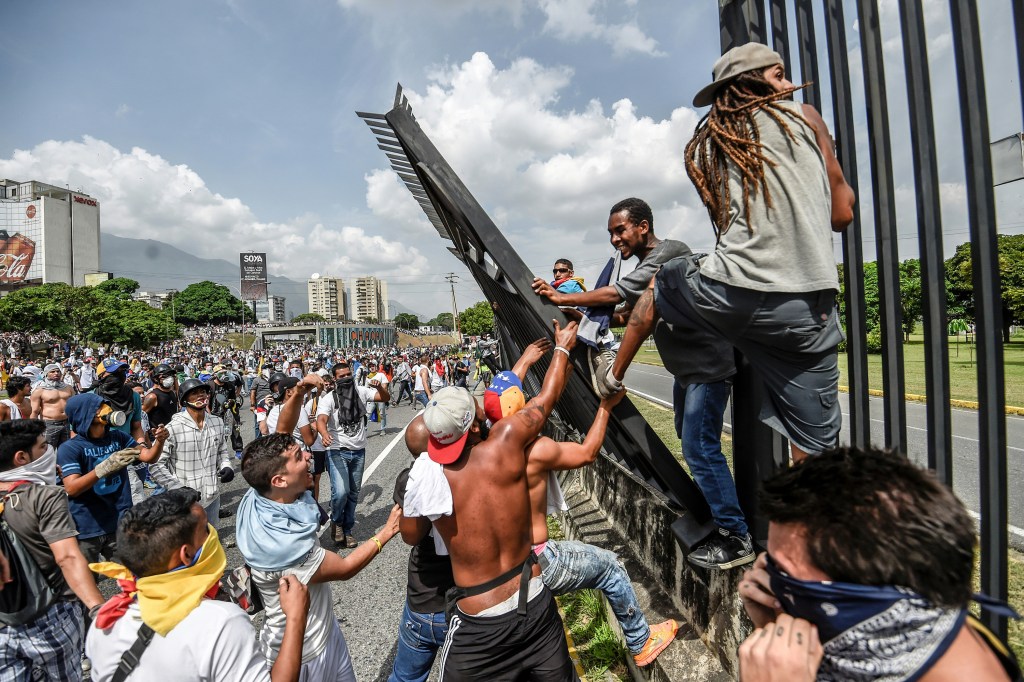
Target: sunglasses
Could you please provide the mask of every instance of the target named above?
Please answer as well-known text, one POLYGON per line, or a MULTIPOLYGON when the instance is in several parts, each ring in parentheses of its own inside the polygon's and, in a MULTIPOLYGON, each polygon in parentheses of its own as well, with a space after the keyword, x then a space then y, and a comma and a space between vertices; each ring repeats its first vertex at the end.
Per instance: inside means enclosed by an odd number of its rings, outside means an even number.
POLYGON ((553 274, 557 275, 557 274, 570 271, 569 268, 553 268, 553 274))

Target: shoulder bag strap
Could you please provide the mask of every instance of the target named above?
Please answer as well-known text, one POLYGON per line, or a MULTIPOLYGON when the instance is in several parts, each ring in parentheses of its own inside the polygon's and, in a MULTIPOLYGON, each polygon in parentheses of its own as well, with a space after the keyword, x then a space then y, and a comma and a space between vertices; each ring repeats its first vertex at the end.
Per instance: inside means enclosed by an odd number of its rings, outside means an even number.
POLYGON ((130 648, 123 653, 117 668, 111 678, 111 682, 124 682, 139 665, 141 656, 148 647, 155 635, 155 631, 143 622, 139 630, 137 638, 130 648))

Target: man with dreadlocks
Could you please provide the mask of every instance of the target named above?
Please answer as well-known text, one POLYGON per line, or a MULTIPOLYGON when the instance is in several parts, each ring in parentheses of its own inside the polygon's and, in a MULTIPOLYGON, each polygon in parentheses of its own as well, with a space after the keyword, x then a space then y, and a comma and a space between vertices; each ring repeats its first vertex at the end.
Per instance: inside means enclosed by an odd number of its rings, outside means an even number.
POLYGON ((760 419, 789 438, 795 461, 834 445, 840 426, 836 345, 843 339, 835 304, 838 282, 830 229, 842 232, 853 219, 854 195, 839 167, 825 122, 813 107, 788 100, 797 87, 786 79, 781 56, 764 45, 752 43, 731 49, 714 64, 713 81, 694 97, 694 106, 712 105, 686 148, 686 169, 708 210, 717 238, 717 249, 704 259, 681 257, 665 263, 635 306, 614 365, 595 380, 605 396, 618 390, 629 363, 660 318, 674 325, 697 325, 714 332, 739 349, 759 373, 768 391, 760 419))

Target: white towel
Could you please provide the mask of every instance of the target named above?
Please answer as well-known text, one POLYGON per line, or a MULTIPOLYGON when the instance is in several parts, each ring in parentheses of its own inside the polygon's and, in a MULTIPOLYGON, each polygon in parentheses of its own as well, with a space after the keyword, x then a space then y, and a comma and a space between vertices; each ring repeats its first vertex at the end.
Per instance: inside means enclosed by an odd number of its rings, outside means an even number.
POLYGON ((568 510, 568 506, 566 502, 555 471, 550 471, 549 474, 547 490, 547 515, 553 515, 568 510))
POLYGON ((435 553, 438 556, 445 556, 449 555, 447 548, 438 530, 432 526, 429 534, 433 537, 435 553))
POLYGON ((426 517, 433 521, 445 515, 452 515, 453 505, 451 490, 441 465, 430 459, 426 452, 416 458, 410 472, 403 504, 403 514, 408 517, 426 517))

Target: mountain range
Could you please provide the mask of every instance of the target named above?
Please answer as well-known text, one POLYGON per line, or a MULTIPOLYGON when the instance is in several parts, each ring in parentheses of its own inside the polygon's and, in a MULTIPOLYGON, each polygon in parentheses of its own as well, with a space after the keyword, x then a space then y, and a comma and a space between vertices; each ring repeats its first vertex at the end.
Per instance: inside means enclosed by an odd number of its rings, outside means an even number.
MULTIPOLYGON (((112 273, 116 277, 126 277, 139 282, 141 291, 163 292, 172 289, 181 290, 192 283, 208 280, 237 289, 239 278, 239 265, 226 260, 201 258, 157 240, 129 238, 101 233, 100 269, 112 273)), ((308 311, 307 285, 305 281, 298 281, 269 274, 268 290, 271 295, 284 296, 287 319, 308 311)), ((431 319, 411 310, 395 300, 389 300, 392 317, 400 313, 412 313, 424 321, 431 319)))

